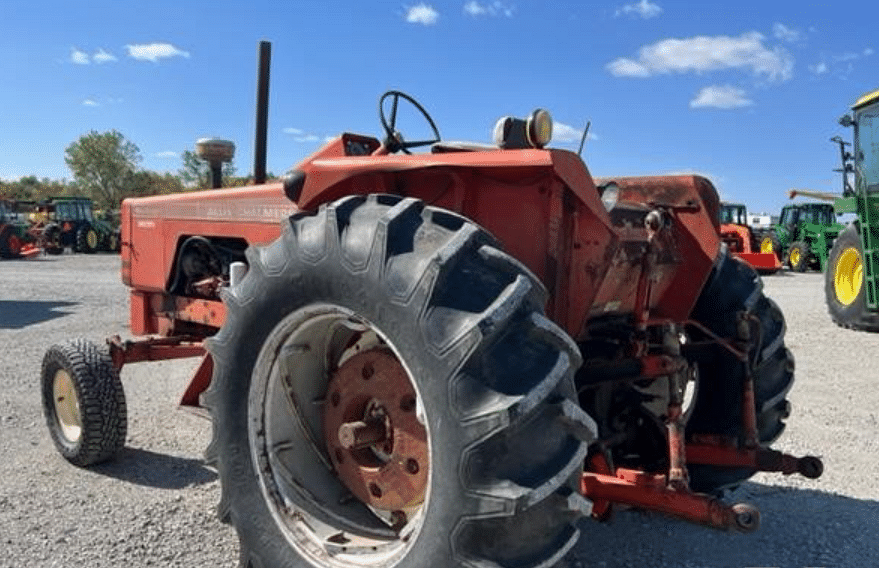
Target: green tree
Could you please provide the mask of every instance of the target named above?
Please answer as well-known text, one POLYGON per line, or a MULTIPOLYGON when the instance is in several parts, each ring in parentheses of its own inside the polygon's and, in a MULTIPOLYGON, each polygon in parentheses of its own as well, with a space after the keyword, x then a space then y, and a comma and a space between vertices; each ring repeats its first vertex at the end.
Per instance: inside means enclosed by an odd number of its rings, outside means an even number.
MULTIPOLYGON (((191 189, 202 189, 211 187, 211 178, 210 165, 205 161, 199 158, 194 151, 184 150, 181 156, 183 163, 182 167, 178 172, 178 176, 186 188, 191 189)), ((240 178, 235 178, 237 170, 233 162, 224 163, 222 168, 223 184, 226 187, 240 184, 232 183, 240 178)))
POLYGON ((168 173, 161 174, 147 170, 143 170, 134 173, 129 183, 125 197, 136 197, 156 195, 162 195, 180 192, 184 189, 180 179, 175 175, 168 173))
POLYGON ((90 131, 68 146, 65 152, 65 160, 74 175, 75 185, 92 198, 98 208, 105 209, 117 209, 122 199, 130 189, 130 185, 137 170, 137 165, 141 159, 139 148, 116 130, 105 132, 90 131))

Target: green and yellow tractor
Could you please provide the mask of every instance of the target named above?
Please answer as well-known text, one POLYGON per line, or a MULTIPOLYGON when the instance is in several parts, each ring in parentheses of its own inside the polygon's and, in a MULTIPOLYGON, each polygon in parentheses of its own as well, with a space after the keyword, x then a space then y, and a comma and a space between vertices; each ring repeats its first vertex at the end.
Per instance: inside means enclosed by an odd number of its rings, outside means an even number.
MULTIPOLYGON (((760 246, 760 252, 765 253, 774 252, 780 262, 789 266, 794 271, 803 272, 811 268, 824 271, 827 265, 828 256, 835 239, 846 226, 836 221, 834 207, 831 203, 810 203, 791 203, 783 207, 778 222, 763 236, 760 246)), ((827 195, 804 190, 791 190, 790 198, 800 195, 823 198, 827 195)))
POLYGON ((879 300, 877 296, 877 280, 879 276, 879 175, 879 88, 861 97, 852 107, 852 112, 844 115, 839 121, 842 126, 853 128, 853 153, 848 153, 840 139, 833 140, 840 143, 842 162, 843 194, 835 197, 833 205, 837 214, 850 213, 857 217, 838 236, 830 252, 825 279, 825 294, 829 313, 834 322, 843 327, 871 331, 879 331, 879 300), (854 185, 848 182, 849 171, 854 175, 854 185))

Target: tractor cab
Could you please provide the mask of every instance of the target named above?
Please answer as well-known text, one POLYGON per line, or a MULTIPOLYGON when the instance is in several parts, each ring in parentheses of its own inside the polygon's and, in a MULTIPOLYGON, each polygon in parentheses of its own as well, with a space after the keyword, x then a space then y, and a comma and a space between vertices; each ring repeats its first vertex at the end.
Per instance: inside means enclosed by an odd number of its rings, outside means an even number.
POLYGON ((856 190, 871 193, 879 193, 879 89, 862 97, 853 107, 854 115, 853 119, 847 115, 841 120, 844 126, 846 122, 854 126, 854 165, 856 173, 856 190))

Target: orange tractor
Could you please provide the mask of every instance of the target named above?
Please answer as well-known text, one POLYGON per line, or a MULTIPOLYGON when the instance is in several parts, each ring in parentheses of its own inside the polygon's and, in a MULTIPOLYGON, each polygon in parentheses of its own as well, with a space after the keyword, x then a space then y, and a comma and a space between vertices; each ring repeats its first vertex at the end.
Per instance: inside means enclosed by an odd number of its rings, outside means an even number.
MULTIPOLYGON (((46 421, 58 450, 72 463, 83 466, 111 458, 126 440, 125 399, 118 372, 130 362, 198 356, 202 360, 181 402, 205 410, 214 425, 206 460, 218 470, 222 488, 219 515, 238 529, 243 567, 324 567, 551 566, 577 542, 583 515, 605 520, 617 504, 654 510, 719 528, 753 531, 760 515, 750 504, 728 504, 712 496, 762 470, 820 476, 820 459, 783 454, 768 447, 783 431, 795 362, 784 344, 785 320, 751 267, 729 255, 718 234, 718 195, 709 180, 696 176, 594 179, 577 153, 547 148, 553 125, 546 110, 497 122, 494 145, 444 142, 425 108, 403 92, 390 91, 379 102, 384 138, 344 133, 295 166, 282 181, 264 183, 265 153, 257 151, 254 186, 126 200, 122 210, 122 278, 131 291, 131 340, 112 339, 103 347, 81 340, 49 348, 41 370, 46 421), (397 126, 404 111, 421 113, 431 135, 410 142, 397 126), (429 152, 409 155, 415 146, 428 146, 429 152)), ((266 127, 267 73, 260 74, 257 141, 266 127)), ((267 70, 268 45, 262 45, 260 69, 267 70)))
POLYGON ((748 223, 747 218, 747 211, 744 205, 724 202, 721 206, 720 213, 720 232, 722 240, 726 243, 729 252, 745 261, 761 274, 773 274, 782 268, 782 264, 774 252, 762 252, 760 246, 760 240, 748 223))

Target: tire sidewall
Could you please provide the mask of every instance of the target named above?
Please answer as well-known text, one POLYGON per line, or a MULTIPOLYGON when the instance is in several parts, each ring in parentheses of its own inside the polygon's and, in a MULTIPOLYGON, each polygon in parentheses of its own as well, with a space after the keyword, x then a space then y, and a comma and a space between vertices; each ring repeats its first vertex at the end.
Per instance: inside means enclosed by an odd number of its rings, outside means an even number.
MULTIPOLYGON (((458 470, 460 455, 447 450, 464 446, 464 435, 450 409, 449 377, 455 370, 426 343, 419 323, 420 314, 407 303, 388 302, 383 282, 366 273, 349 270, 343 260, 331 255, 314 264, 299 261, 300 266, 286 268, 286 273, 298 275, 292 288, 285 278, 264 278, 256 289, 244 294, 250 301, 234 326, 247 331, 212 352, 247 354, 227 363, 230 376, 241 380, 224 380, 219 388, 233 388, 225 398, 226 405, 217 409, 219 422, 228 421, 221 442, 232 459, 229 463, 220 462, 222 483, 234 485, 229 493, 236 496, 231 506, 231 515, 249 519, 243 528, 237 523, 242 540, 261 543, 258 554, 267 566, 307 566, 294 553, 268 506, 262 483, 258 478, 248 432, 254 420, 251 413, 260 411, 259 391, 263 387, 255 377, 266 377, 265 362, 271 361, 271 345, 266 343, 275 328, 288 318, 319 303, 338 306, 354 313, 371 324, 384 335, 406 367, 421 399, 430 401, 430 408, 425 409, 430 448, 431 471, 428 482, 428 500, 419 534, 396 566, 444 566, 453 555, 448 536, 449 530, 462 516, 461 505, 466 499, 458 470), (246 399, 248 404, 235 404, 246 399)), ((258 284, 249 274, 240 285, 244 288, 258 284)))

